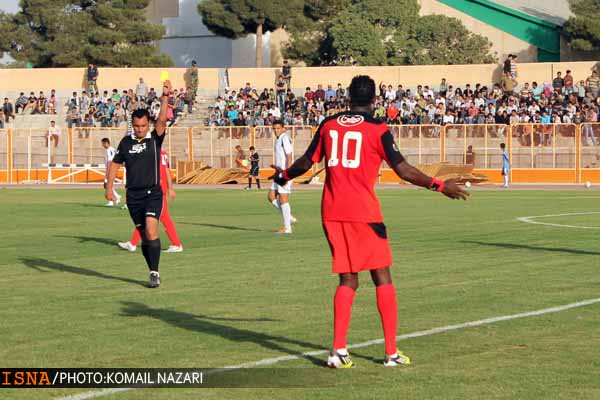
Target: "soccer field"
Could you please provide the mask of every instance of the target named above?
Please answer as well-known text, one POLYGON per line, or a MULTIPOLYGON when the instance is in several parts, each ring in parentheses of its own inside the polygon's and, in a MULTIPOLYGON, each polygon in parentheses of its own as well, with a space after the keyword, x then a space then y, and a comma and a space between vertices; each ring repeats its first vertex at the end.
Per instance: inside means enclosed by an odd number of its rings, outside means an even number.
MULTIPOLYGON (((278 236, 273 233, 280 225, 280 215, 266 202, 266 192, 229 190, 180 190, 171 211, 184 247, 184 253, 161 255, 161 288, 146 289, 147 271, 140 249, 134 254, 117 249, 116 242, 130 239, 132 227, 127 211, 105 208, 102 190, 0 189, 0 206, 3 211, 0 265, 1 341, 0 360, 3 367, 213 368, 263 362, 263 367, 298 369, 297 376, 315 383, 304 388, 232 389, 139 389, 116 393, 105 392, 101 399, 393 399, 600 399, 600 302, 538 315, 514 315, 600 298, 600 191, 476 191, 468 202, 451 201, 438 194, 423 190, 378 190, 395 261, 392 272, 398 295, 399 335, 422 333, 399 341, 399 347, 414 360, 409 367, 383 368, 383 343, 368 344, 383 337, 375 300, 375 291, 368 274, 361 275, 348 338, 356 368, 347 371, 329 370, 323 367, 332 337, 332 300, 337 280, 331 273, 330 254, 320 223, 320 190, 296 191, 292 197, 292 211, 299 221, 292 236, 278 236), (460 324, 501 316, 515 316, 502 321, 484 321, 471 327, 460 324), (519 222, 518 217, 554 215, 528 220, 552 225, 519 222)), ((3 389, 1 399, 56 399, 102 389, 3 389)), ((169 244, 162 231, 163 249, 169 244)))

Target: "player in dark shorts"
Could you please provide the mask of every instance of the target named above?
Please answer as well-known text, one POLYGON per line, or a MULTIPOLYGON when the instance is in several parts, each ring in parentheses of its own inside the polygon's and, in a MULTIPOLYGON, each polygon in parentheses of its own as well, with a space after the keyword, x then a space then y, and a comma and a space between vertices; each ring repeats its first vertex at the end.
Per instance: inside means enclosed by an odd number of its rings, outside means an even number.
POLYGON ((247 189, 250 190, 252 185, 252 178, 254 178, 256 182, 257 188, 260 189, 259 168, 260 156, 256 151, 254 146, 249 147, 250 154, 249 158, 250 164, 250 170, 248 178, 248 185, 247 189))
POLYGON ((149 288, 156 288, 160 286, 159 266, 161 247, 158 230, 158 223, 162 212, 163 202, 163 195, 160 182, 161 147, 165 136, 167 119, 168 101, 172 88, 170 81, 166 80, 163 85, 160 113, 155 123, 154 130, 150 133, 150 113, 145 109, 138 109, 132 113, 132 120, 133 132, 122 139, 118 147, 110 167, 108 176, 105 196, 107 200, 114 201, 113 184, 119 167, 124 164, 127 170, 126 195, 129 212, 135 226, 140 232, 142 236, 142 252, 150 271, 149 288))
POLYGON ((375 83, 369 76, 356 76, 349 87, 350 110, 327 118, 321 123, 305 154, 284 171, 274 166, 276 171, 272 178, 280 186, 308 171, 314 163, 318 163, 325 157, 326 177, 322 202, 322 223, 333 256, 333 272, 339 275, 340 282, 334 297, 334 341, 326 364, 333 368, 346 368, 354 366, 347 350, 346 339, 350 321, 352 304, 358 285, 358 272, 369 271, 376 288, 376 300, 384 331, 385 351, 384 365, 390 367, 410 363, 410 358, 396 348, 397 310, 396 294, 390 273, 392 259, 386 229, 374 189, 383 159, 405 181, 442 193, 452 199, 466 199, 468 194, 451 180, 443 181, 427 176, 407 162, 399 151, 387 125, 373 118, 373 104, 375 97, 375 83))

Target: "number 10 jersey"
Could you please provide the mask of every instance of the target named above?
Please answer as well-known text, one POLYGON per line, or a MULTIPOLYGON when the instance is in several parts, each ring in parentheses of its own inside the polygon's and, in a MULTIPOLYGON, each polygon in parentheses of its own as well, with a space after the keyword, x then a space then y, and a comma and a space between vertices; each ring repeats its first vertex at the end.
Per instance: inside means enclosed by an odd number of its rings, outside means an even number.
POLYGON ((327 118, 320 125, 305 155, 315 163, 319 163, 324 157, 326 170, 326 178, 322 201, 322 219, 326 221, 379 222, 383 221, 379 202, 374 191, 383 159, 391 166, 404 161, 386 124, 373 118, 369 114, 347 111, 327 118))

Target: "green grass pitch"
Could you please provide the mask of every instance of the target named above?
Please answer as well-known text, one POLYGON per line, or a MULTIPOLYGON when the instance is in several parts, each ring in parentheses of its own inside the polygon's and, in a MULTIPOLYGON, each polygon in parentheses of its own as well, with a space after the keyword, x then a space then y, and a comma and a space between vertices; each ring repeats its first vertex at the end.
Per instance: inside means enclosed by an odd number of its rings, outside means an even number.
MULTIPOLYGON (((127 211, 104 208, 101 190, 62 190, 0 189, 1 226, 0 255, 0 364, 5 367, 110 367, 203 368, 228 366, 329 348, 332 335, 332 298, 338 279, 331 274, 330 254, 320 223, 320 191, 296 191, 292 197, 292 211, 299 221, 292 237, 275 236, 281 218, 266 200, 266 192, 229 190, 180 190, 170 209, 185 248, 182 254, 161 255, 161 289, 146 289, 147 271, 139 249, 135 255, 118 249, 115 242, 129 239, 132 228, 127 211)), ((527 224, 517 221, 517 217, 599 211, 600 191, 475 191, 469 202, 457 202, 424 190, 379 190, 380 198, 394 257, 393 276, 398 295, 399 335, 492 317, 542 309, 600 297, 600 229, 576 229, 527 224)), ((141 389, 100 397, 107 400, 152 399, 464 399, 600 399, 600 303, 561 312, 485 325, 399 341, 399 347, 414 359, 411 367, 386 369, 382 366, 383 344, 364 347, 351 352, 357 367, 350 371, 332 371, 322 367, 326 356, 304 357, 275 364, 272 368, 297 368, 302 373, 325 379, 329 384, 296 389, 141 389)), ((383 337, 369 274, 364 274, 355 300, 348 344, 363 342, 383 337)), ((54 399, 94 389, 0 390, 0 399, 54 399)), ((543 222, 600 228, 600 214, 544 218, 543 222)), ((163 231, 163 249, 169 245, 163 231)))

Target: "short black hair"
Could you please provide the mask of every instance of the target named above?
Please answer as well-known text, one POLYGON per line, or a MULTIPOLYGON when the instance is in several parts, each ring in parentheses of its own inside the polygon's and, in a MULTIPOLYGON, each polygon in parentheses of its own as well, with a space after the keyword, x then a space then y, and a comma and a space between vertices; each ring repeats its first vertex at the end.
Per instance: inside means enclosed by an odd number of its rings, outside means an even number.
POLYGON ((274 121, 273 120, 272 126, 279 125, 281 125, 283 127, 285 126, 284 122, 282 121, 284 120, 278 119, 274 121))
POLYGON ((350 84, 349 89, 349 93, 350 101, 353 105, 358 106, 367 106, 373 103, 375 96, 375 83, 373 79, 366 75, 358 75, 353 78, 350 84))
POLYGON ((501 149, 505 149, 506 146, 505 143, 501 143, 500 145, 501 149))
POLYGON ((103 138, 102 138, 101 142, 103 143, 107 143, 110 144, 110 142, 109 138, 105 138, 107 137, 103 138))
POLYGON ((250 146, 249 149, 250 150, 255 150, 255 147, 254 146, 250 146))
POLYGON ((132 114, 132 123, 134 119, 140 119, 144 118, 144 117, 148 119, 149 122, 150 118, 150 114, 147 109, 136 109, 132 114))

